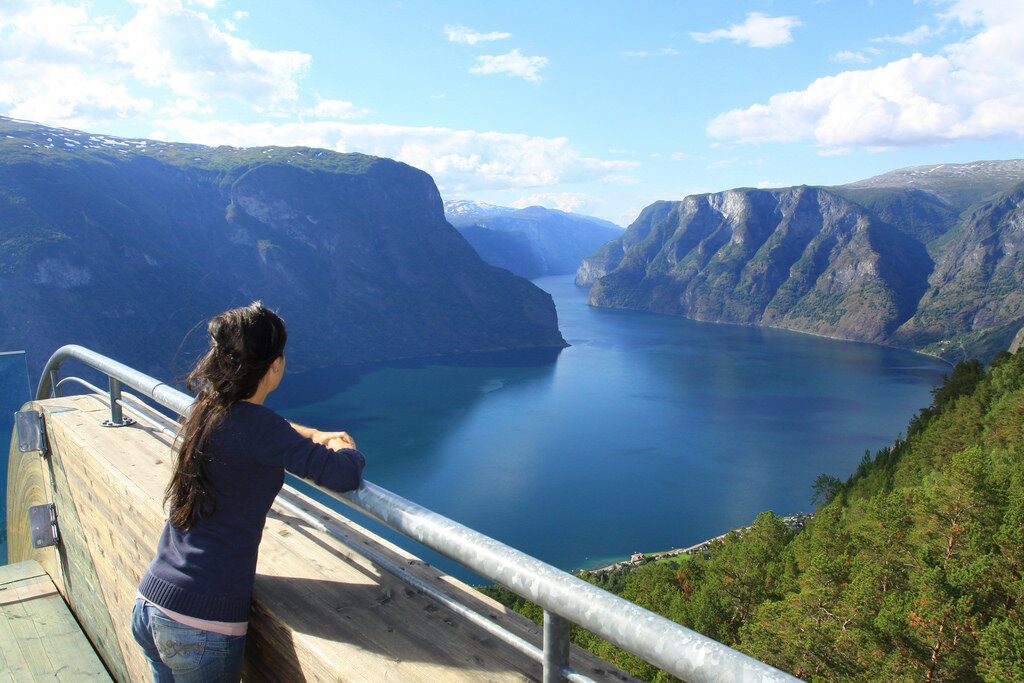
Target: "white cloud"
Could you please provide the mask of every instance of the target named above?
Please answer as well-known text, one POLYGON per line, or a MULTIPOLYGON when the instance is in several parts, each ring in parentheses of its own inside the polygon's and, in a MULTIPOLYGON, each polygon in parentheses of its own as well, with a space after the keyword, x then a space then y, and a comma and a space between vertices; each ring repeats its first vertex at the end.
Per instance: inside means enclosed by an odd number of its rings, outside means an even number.
POLYGON ((916 45, 930 38, 935 35, 935 31, 928 25, 922 25, 915 29, 903 34, 894 36, 889 35, 878 38, 868 39, 874 42, 886 42, 916 45))
POLYGON ((339 120, 357 118, 372 113, 370 110, 359 108, 351 102, 333 99, 322 99, 317 96, 317 103, 312 107, 307 108, 302 111, 303 115, 315 118, 339 120))
POLYGON ((192 99, 181 98, 167 103, 159 109, 159 114, 163 116, 170 117, 189 116, 199 114, 209 115, 213 113, 214 109, 208 104, 204 104, 192 99))
POLYGON ((508 38, 511 34, 503 32, 499 32, 481 33, 461 25, 447 25, 444 29, 446 35, 449 41, 474 45, 481 42, 486 42, 508 38))
POLYGON ((117 56, 119 42, 117 28, 110 20, 91 19, 83 7, 29 1, 4 5, 0 11, 0 105, 6 105, 6 113, 13 117, 32 120, 58 120, 70 125, 125 116, 139 115, 153 107, 149 99, 132 95, 119 77, 128 72, 117 56))
MULTIPOLYGON (((317 98, 304 109, 298 98, 300 82, 311 58, 303 53, 264 50, 230 33, 186 0, 140 0, 132 5, 127 19, 93 15, 92 4, 71 5, 54 0, 0 0, 0 112, 19 118, 89 130, 108 120, 129 118, 147 122, 156 138, 216 145, 300 145, 366 153, 400 160, 429 172, 448 191, 550 188, 563 183, 594 182, 607 184, 633 182, 634 161, 597 159, 582 155, 567 139, 442 128, 355 124, 346 120, 368 113, 348 100, 317 98), (231 121, 217 109, 225 97, 242 102, 266 121, 248 125, 231 121)), ((478 68, 482 73, 504 73, 536 81, 548 60, 515 52, 483 59, 478 68)))
POLYGON ((991 0, 963 0, 953 3, 946 16, 976 29, 968 39, 944 47, 943 54, 928 55, 916 54, 871 70, 849 71, 817 79, 804 90, 775 94, 766 103, 722 113, 708 123, 707 132, 711 137, 749 143, 811 140, 826 148, 861 147, 879 149, 945 142, 960 139, 981 139, 1005 136, 1024 138, 1024 40, 1024 3, 1010 3, 991 0))
POLYGON ((32 0, 18 3, 5 2, 0 9, 0 106, 11 116, 75 127, 88 127, 107 120, 134 117, 154 109, 152 100, 132 93, 138 84, 169 87, 168 107, 178 107, 183 100, 211 101, 226 96, 252 105, 296 98, 298 82, 309 62, 308 54, 262 50, 222 30, 204 14, 185 8, 179 0, 139 2, 134 17, 122 24, 107 16, 90 16, 90 4, 74 6, 48 0, 32 0))
POLYGON ((840 61, 866 63, 870 62, 872 59, 863 53, 865 52, 844 50, 833 55, 828 58, 832 61, 840 61))
POLYGON ((548 58, 537 56, 526 56, 520 53, 517 48, 508 53, 496 56, 484 55, 476 57, 478 65, 470 69, 471 73, 486 74, 503 73, 510 76, 517 76, 532 82, 539 82, 543 78, 537 73, 548 65, 548 58))
POLYGON ((625 51, 620 54, 625 56, 642 57, 655 56, 671 56, 680 55, 679 51, 673 48, 661 48, 660 50, 654 51, 625 51))
MULTIPOLYGON (((112 84, 101 78, 92 77, 77 70, 51 66, 47 68, 31 68, 31 72, 36 73, 40 79, 45 79, 45 87, 35 87, 23 88, 14 86, 6 79, 0 85, 0 103, 9 104, 6 114, 14 118, 35 121, 52 121, 68 127, 85 128, 97 121, 134 117, 150 111, 154 105, 150 99, 133 96, 123 84, 112 84)), ((0 73, 6 70, 0 66, 0 73)))
POLYGON ((600 200, 584 193, 564 192, 556 193, 542 193, 520 198, 510 204, 515 208, 524 208, 532 206, 540 206, 557 209, 562 211, 582 214, 591 215, 600 200))
POLYGON ((523 135, 432 127, 408 127, 379 124, 355 124, 336 121, 242 124, 223 121, 202 121, 180 118, 158 122, 162 129, 161 137, 210 145, 256 146, 260 145, 303 146, 326 148, 341 152, 358 152, 397 159, 428 172, 446 193, 550 186, 560 183, 595 181, 619 183, 637 166, 632 162, 583 157, 565 138, 547 138, 523 135))
POLYGON ((178 95, 202 99, 229 97, 251 105, 298 98, 298 80, 310 64, 310 55, 292 51, 270 51, 257 48, 247 41, 223 31, 205 14, 197 13, 172 0, 142 5, 138 12, 118 33, 123 43, 121 60, 132 66, 133 75, 140 81, 154 86, 167 85, 178 95))
POLYGON ((690 32, 692 39, 705 43, 725 39, 731 40, 735 43, 746 43, 752 47, 774 47, 786 44, 792 41, 791 30, 802 24, 797 17, 788 16, 780 17, 770 17, 759 12, 749 12, 744 23, 731 25, 726 29, 719 29, 709 32, 690 32))

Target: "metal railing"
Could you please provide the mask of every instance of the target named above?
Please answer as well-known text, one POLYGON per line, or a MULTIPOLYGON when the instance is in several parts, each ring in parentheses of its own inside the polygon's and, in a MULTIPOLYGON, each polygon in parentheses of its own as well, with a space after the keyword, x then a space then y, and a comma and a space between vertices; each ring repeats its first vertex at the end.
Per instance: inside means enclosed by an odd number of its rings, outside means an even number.
MULTIPOLYGON (((686 681, 796 681, 792 676, 623 599, 496 540, 419 505, 366 480, 354 492, 338 493, 306 481, 326 494, 540 606, 544 610, 543 650, 511 633, 357 543, 350 541, 340 530, 301 510, 296 503, 303 495, 287 486, 276 501, 325 533, 329 533, 374 561, 378 566, 453 609, 457 613, 543 664, 544 682, 591 680, 569 667, 569 626, 575 624, 686 681)), ((181 416, 187 412, 194 399, 179 390, 114 360, 75 344, 59 348, 49 359, 40 379, 36 397, 40 401, 61 389, 60 367, 67 359, 76 359, 109 377, 110 425, 124 424, 122 409, 127 407, 165 432, 173 434, 170 420, 145 404, 125 401, 121 394, 122 383, 181 416)), ((100 393, 99 388, 76 378, 68 377, 100 393)))

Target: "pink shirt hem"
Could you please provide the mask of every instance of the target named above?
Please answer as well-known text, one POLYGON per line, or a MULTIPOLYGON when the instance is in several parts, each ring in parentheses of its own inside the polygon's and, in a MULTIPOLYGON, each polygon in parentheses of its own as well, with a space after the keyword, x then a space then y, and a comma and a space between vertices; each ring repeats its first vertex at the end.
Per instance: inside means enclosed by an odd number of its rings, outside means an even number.
POLYGON ((139 593, 137 597, 154 606, 169 618, 184 625, 197 629, 230 636, 239 636, 246 635, 248 622, 224 622, 199 619, 177 613, 167 609, 150 601, 139 593))

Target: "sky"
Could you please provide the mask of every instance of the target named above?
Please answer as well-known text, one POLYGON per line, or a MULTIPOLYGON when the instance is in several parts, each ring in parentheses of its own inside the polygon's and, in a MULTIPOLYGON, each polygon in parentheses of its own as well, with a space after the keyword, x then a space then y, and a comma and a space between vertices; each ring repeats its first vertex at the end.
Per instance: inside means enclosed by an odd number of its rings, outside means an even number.
POLYGON ((108 135, 230 146, 301 145, 394 158, 431 173, 444 200, 463 199, 517 207, 538 205, 592 215, 626 226, 653 201, 733 188, 843 184, 907 166, 1024 157, 1024 3, 1020 0, 762 0, 734 2, 569 0, 503 2, 402 0, 64 0, 0 0, 0 115, 108 135))

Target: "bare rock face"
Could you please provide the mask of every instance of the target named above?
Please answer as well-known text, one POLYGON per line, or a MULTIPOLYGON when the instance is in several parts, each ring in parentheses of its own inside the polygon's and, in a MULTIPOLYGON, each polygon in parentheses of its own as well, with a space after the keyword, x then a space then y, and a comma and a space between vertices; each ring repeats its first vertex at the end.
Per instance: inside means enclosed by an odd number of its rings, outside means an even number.
POLYGON ((1010 184, 1014 172, 1024 181, 1022 162, 988 162, 958 171, 947 166, 881 176, 878 181, 834 188, 799 187, 776 190, 739 190, 691 196, 677 202, 658 202, 645 209, 624 235, 586 258, 577 272, 577 284, 590 287, 591 305, 637 309, 710 321, 773 326, 834 337, 924 350, 956 361, 974 355, 989 358, 1009 345, 1024 321, 1024 186, 1010 184), (987 191, 994 194, 982 203, 962 204, 987 191))
POLYGON ((916 315, 898 330, 897 340, 907 345, 924 346, 954 358, 962 355, 966 346, 986 348, 991 353, 1010 347, 1024 319, 1024 183, 1015 188, 966 212, 961 221, 948 237, 948 246, 943 250, 929 279, 929 287, 922 297, 916 315))
POLYGON ((923 290, 928 272, 922 268, 924 255, 908 264, 912 272, 892 273, 886 261, 894 257, 893 237, 864 210, 842 198, 817 188, 802 187, 779 191, 747 190, 689 197, 649 228, 645 239, 626 252, 615 269, 595 282, 589 299, 593 305, 635 307, 707 321, 769 325, 826 335, 880 342, 910 315, 897 290, 911 278, 923 290), (633 284, 628 290, 619 286, 622 281, 633 284))
POLYGON ((1008 350, 1011 353, 1016 354, 1024 345, 1024 327, 1022 327, 1016 334, 1008 350))
POLYGON ((473 352, 564 347, 551 297, 527 281, 485 263, 445 220, 439 193, 428 174, 392 160, 305 148, 216 148, 104 137, 0 119, 0 289, 6 301, 0 316, 0 349, 26 349, 34 370, 60 345, 77 342, 161 376, 178 375, 203 343, 204 320, 220 311, 259 299, 282 314, 289 327, 289 366, 298 369, 473 352))

